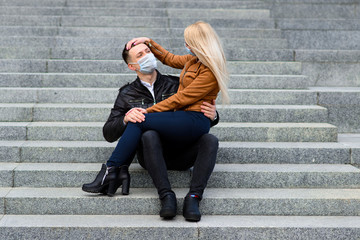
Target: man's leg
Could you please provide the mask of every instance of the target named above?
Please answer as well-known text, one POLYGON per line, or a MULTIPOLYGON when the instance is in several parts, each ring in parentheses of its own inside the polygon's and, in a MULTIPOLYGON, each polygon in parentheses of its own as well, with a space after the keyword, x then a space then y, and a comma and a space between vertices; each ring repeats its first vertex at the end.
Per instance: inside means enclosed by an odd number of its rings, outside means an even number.
POLYGON ((143 133, 140 144, 143 148, 139 150, 138 156, 140 156, 139 162, 143 164, 148 171, 158 191, 159 196, 161 203, 160 217, 167 218, 172 218, 176 216, 177 208, 177 202, 175 194, 171 189, 171 186, 168 177, 166 164, 163 155, 163 151, 160 136, 156 131, 150 130, 143 133))
POLYGON ((189 194, 194 194, 202 198, 203 193, 211 174, 212 174, 216 161, 217 154, 218 148, 218 138, 211 134, 205 134, 197 141, 198 148, 198 152, 196 160, 194 164, 193 172, 192 177, 189 194))
POLYGON ((189 192, 184 199, 183 210, 183 215, 187 221, 200 221, 201 215, 199 208, 199 204, 202 198, 203 193, 206 186, 209 178, 213 170, 215 165, 218 147, 218 139, 214 136, 210 134, 204 134, 196 143, 192 149, 189 149, 189 152, 196 152, 196 158, 194 162, 193 172, 189 192))
POLYGON ((144 157, 139 160, 144 166, 148 171, 154 183, 154 184, 158 191, 159 197, 162 198, 169 192, 172 192, 170 183, 168 179, 167 168, 164 158, 163 153, 163 149, 161 141, 160 136, 156 131, 150 130, 145 132, 144 132, 141 138, 141 145, 142 149, 139 149, 140 153, 141 154, 137 154, 144 157))

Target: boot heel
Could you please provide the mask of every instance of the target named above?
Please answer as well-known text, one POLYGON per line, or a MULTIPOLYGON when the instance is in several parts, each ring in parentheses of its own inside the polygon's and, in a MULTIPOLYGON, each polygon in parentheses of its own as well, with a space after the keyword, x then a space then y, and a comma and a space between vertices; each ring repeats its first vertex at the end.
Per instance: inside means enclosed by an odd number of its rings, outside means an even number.
POLYGON ((115 195, 116 192, 118 187, 115 180, 113 180, 109 182, 109 186, 108 188, 107 195, 111 197, 115 195))
POLYGON ((125 195, 129 195, 130 182, 130 178, 126 179, 125 178, 122 182, 122 194, 125 195))

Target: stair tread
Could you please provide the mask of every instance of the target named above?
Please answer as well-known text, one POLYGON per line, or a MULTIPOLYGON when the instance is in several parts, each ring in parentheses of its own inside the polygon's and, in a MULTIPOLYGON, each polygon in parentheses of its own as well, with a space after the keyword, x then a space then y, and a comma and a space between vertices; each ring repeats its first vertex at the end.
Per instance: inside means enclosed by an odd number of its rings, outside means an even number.
MULTIPOLYGON (((349 199, 360 200, 360 189, 348 189, 344 188, 338 189, 327 188, 323 189, 319 188, 299 188, 295 189, 289 188, 232 188, 207 188, 204 194, 204 198, 211 199, 304 199, 319 199, 338 200, 349 199)), ((79 188, 45 188, 19 187, 17 188, 0 188, 0 197, 2 192, 4 198, 55 198, 57 199, 76 198, 88 199, 90 202, 93 198, 88 196, 94 196, 94 194, 85 193, 79 188)), ((132 188, 130 195, 124 196, 119 193, 115 196, 115 198, 122 199, 154 198, 158 200, 158 196, 156 190, 152 188, 132 188)), ((188 192, 188 188, 174 188, 173 190, 180 199, 188 192)), ((108 198, 107 196, 103 196, 103 198, 111 200, 112 198, 108 198)))
MULTIPOLYGON (((328 123, 268 123, 264 122, 258 123, 250 123, 228 122, 221 122, 214 127, 220 127, 227 128, 231 127, 246 128, 250 127, 253 128, 302 128, 304 127, 309 128, 337 128, 333 125, 328 123)), ((0 126, 4 127, 8 126, 31 127, 103 127, 104 122, 0 122, 0 126)))
POLYGON ((291 228, 337 228, 360 228, 360 217, 356 216, 240 216, 228 216, 220 215, 214 216, 204 215, 199 223, 185 222, 181 215, 170 221, 159 221, 159 215, 68 215, 4 215, 0 221, 0 227, 84 227, 86 228, 91 227, 96 228, 100 227, 107 228, 124 228, 137 227, 141 228, 148 227, 181 228, 194 229, 210 227, 217 228, 225 227, 250 228, 291 228))
MULTIPOLYGON (((289 173, 304 172, 313 173, 311 172, 320 173, 360 173, 360 169, 348 164, 216 164, 215 167, 214 172, 275 172, 289 173)), ((0 171, 59 171, 82 172, 97 172, 99 169, 100 163, 0 163, 0 171)), ((145 171, 138 163, 133 163, 130 167, 130 172, 141 171, 145 171)))

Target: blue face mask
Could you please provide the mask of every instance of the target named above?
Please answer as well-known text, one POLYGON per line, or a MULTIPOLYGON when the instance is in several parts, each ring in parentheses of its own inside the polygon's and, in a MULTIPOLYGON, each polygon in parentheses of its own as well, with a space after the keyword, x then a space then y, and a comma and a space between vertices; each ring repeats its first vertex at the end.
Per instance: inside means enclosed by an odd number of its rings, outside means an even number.
POLYGON ((191 51, 187 46, 186 48, 186 43, 184 43, 184 46, 185 48, 188 53, 189 54, 193 56, 197 56, 192 52, 191 51))
POLYGON ((148 53, 143 57, 140 59, 139 59, 137 63, 128 63, 131 64, 139 64, 140 68, 139 72, 143 73, 144 74, 150 74, 154 72, 154 71, 157 67, 157 62, 155 56, 154 57, 153 53, 148 53))

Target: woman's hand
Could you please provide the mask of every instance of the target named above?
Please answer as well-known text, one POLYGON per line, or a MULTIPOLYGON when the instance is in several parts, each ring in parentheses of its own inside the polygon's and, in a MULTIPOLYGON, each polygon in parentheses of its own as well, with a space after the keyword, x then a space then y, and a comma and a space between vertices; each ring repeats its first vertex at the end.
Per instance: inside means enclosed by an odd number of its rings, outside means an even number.
POLYGON ((201 106, 201 110, 204 114, 207 117, 212 121, 214 121, 215 117, 217 116, 216 111, 216 103, 214 99, 212 103, 213 104, 211 104, 207 102, 203 102, 203 104, 201 106))
POLYGON ((150 40, 149 38, 145 37, 138 37, 140 38, 135 38, 131 40, 127 43, 126 48, 127 50, 131 49, 133 45, 137 45, 142 43, 149 42, 150 40))
POLYGON ((131 108, 125 115, 124 120, 123 120, 126 125, 129 122, 135 123, 137 122, 141 123, 141 122, 145 121, 145 115, 143 115, 147 113, 147 111, 145 109, 141 108, 131 108))

